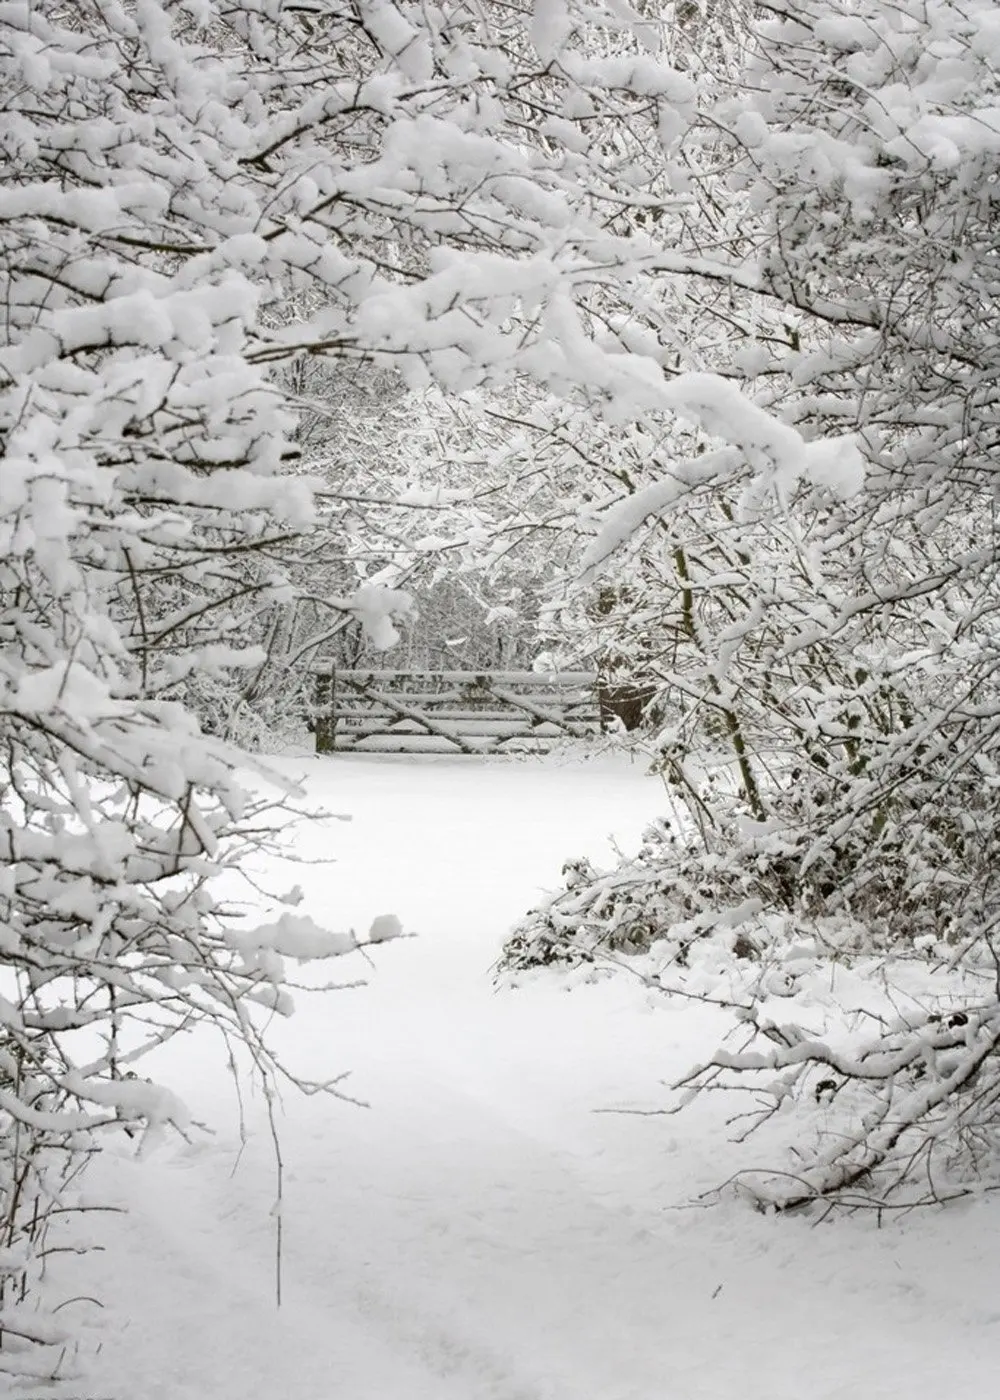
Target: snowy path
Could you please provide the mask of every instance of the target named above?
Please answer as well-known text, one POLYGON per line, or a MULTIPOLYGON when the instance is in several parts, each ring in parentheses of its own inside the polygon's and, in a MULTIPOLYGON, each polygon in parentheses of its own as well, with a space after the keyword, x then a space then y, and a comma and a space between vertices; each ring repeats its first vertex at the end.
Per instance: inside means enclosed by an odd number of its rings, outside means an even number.
POLYGON ((132 1207, 109 1226, 107 1251, 85 1276, 112 1320, 89 1387, 118 1400, 530 1400, 909 1400, 995 1393, 1000 1375, 1000 1269, 989 1239, 999 1220, 991 1204, 877 1233, 867 1220, 814 1230, 801 1221, 767 1221, 731 1204, 709 1212, 673 1209, 726 1174, 734 1159, 718 1119, 700 1108, 682 1120, 593 1114, 595 1106, 657 1102, 659 1082, 685 1067, 714 1036, 701 1011, 653 1002, 624 979, 562 991, 555 980, 496 996, 488 972, 505 929, 573 853, 608 859, 607 834, 633 845, 643 821, 662 804, 658 785, 635 768, 425 763, 340 759, 313 764, 309 789, 323 806, 355 813, 352 826, 310 830, 308 855, 337 850, 338 867, 304 871, 310 909, 341 925, 394 909, 423 937, 382 949, 368 988, 314 1001, 279 1033, 289 1059, 314 1073, 354 1068, 353 1088, 372 1109, 290 1098, 284 1107, 284 1308, 274 1310, 274 1168, 259 1104, 250 1104, 251 1142, 240 1156, 230 1093, 202 1042, 172 1051, 174 1080, 199 1114, 220 1125, 218 1137, 135 1164, 122 1156, 101 1166, 99 1185, 132 1207))

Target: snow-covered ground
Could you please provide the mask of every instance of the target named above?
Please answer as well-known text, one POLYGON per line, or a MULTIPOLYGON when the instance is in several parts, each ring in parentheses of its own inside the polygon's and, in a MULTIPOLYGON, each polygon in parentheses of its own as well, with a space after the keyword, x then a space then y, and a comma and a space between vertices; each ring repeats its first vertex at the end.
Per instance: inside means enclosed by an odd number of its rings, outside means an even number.
MULTIPOLYGON (((657 999, 625 977, 565 988, 556 975, 496 993, 490 971, 506 930, 574 854, 610 862, 609 835, 632 850, 644 821, 663 806, 661 785, 626 760, 513 762, 339 757, 300 762, 316 805, 353 813, 352 824, 307 825, 298 835, 298 855, 336 860, 275 877, 306 888, 306 911, 334 925, 366 928, 373 915, 394 910, 420 937, 379 948, 365 989, 305 999, 296 1017, 275 1027, 274 1041, 295 1068, 319 1077, 352 1068, 351 1091, 371 1105, 362 1110, 321 1097, 287 1097, 281 1110, 283 1307, 275 1309, 275 1161, 262 1103, 246 1103, 249 1141, 241 1151, 232 1093, 217 1046, 193 1036, 167 1051, 159 1070, 216 1132, 160 1148, 142 1162, 110 1153, 91 1174, 90 1191, 128 1205, 128 1215, 100 1218, 105 1251, 79 1264, 79 1291, 101 1300, 101 1344, 83 1393, 122 1400, 799 1400, 950 1400, 1000 1389, 1000 1216, 992 1201, 875 1228, 870 1215, 824 1225, 762 1217, 732 1201, 709 1210, 686 1204, 748 1158, 727 1142, 722 1104, 699 1104, 680 1117, 594 1113, 597 1109, 662 1103, 662 1086, 713 1044, 719 1027, 704 1009, 657 999)), ((66 1312, 94 1318, 96 1306, 81 1297, 66 1312)))

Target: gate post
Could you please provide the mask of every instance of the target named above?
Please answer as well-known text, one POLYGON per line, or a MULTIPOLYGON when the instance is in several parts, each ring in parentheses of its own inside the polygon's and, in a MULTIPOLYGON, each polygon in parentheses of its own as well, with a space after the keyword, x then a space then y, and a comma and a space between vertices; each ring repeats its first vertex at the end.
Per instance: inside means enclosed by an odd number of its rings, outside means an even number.
POLYGON ((336 751, 336 721, 334 713, 334 706, 336 691, 335 670, 317 673, 315 681, 315 700, 317 712, 314 725, 315 743, 315 750, 317 754, 331 753, 336 751))

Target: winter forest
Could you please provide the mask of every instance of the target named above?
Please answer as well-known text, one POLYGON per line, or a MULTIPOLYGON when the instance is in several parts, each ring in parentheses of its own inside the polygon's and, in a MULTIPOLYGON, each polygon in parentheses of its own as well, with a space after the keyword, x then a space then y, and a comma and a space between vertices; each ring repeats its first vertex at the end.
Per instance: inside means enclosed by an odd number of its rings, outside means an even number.
MULTIPOLYGON (((0 1386, 18 1400, 231 1400, 286 1394, 309 1400, 921 1400, 995 1388, 1000 1361, 995 1193, 1000 1181, 1000 10, 989 0, 8 0, 0 4, 0 1386), (454 753, 324 752, 334 677, 457 676, 528 677, 582 676, 600 722, 551 744, 454 753)), ((551 701, 532 700, 526 724, 542 733, 551 701)))

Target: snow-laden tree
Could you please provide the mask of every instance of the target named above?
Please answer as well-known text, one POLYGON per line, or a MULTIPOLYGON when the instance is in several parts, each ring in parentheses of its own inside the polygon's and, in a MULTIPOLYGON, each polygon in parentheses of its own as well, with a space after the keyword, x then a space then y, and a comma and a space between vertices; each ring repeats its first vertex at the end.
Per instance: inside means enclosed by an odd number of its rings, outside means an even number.
POLYGON ((1000 1083, 995 976, 998 822, 996 454, 1000 341, 997 314, 1000 30, 992 4, 795 3, 758 9, 744 31, 744 62, 733 86, 724 75, 684 147, 696 169, 715 171, 711 203, 685 246, 664 248, 659 261, 700 299, 714 340, 709 364, 734 386, 730 413, 714 385, 696 438, 610 508, 586 558, 592 570, 610 560, 628 583, 634 653, 657 674, 665 716, 656 758, 683 810, 681 821, 652 830, 639 860, 607 875, 573 864, 566 892, 525 923, 509 949, 513 963, 656 945, 655 979, 705 990, 704 975, 724 978, 717 996, 739 1005, 741 1045, 721 1051, 691 1082, 759 1089, 772 1111, 797 1098, 827 1139, 762 1193, 784 1202, 863 1189, 878 1199, 921 1176, 927 1196, 949 1193, 962 1172, 989 1176, 989 1140, 1000 1083), (880 1010, 881 1019, 817 1028, 815 1004, 795 1020, 788 1001, 805 964, 875 951, 926 958, 943 976, 880 1010), (716 446, 718 435, 733 441, 737 387, 809 440, 796 469, 785 474, 748 417, 741 451, 716 446), (831 1094, 842 1112, 832 1129, 824 1116, 831 1094), (961 1001, 959 1012, 934 1009, 934 996, 961 1001))
MULTIPOLYGON (((469 5, 382 0, 13 0, 0 15, 0 135, 6 174, 0 201, 3 328, 0 334, 0 808, 4 864, 0 885, 0 1195, 4 1366, 51 1371, 52 1360, 20 1354, 21 1343, 62 1345, 55 1324, 14 1324, 6 1305, 23 1294, 42 1263, 39 1234, 65 1174, 116 1125, 183 1124, 183 1111, 167 1090, 139 1077, 145 1053, 182 1028, 205 1019, 249 1046, 263 1075, 276 1075, 253 1010, 289 1010, 284 959, 347 954, 358 941, 284 912, 259 925, 231 918, 214 878, 235 869, 274 825, 237 774, 245 759, 199 723, 234 667, 251 678, 299 599, 302 535, 352 491, 349 479, 311 483, 294 376, 310 361, 333 361, 342 384, 368 368, 453 395, 527 383, 621 424, 676 413, 715 426, 794 477, 805 449, 800 435, 725 395, 723 383, 700 374, 663 380, 677 353, 662 248, 696 199, 671 187, 677 144, 696 109, 693 80, 658 57, 659 30, 620 4, 469 5)), ((376 583, 354 589, 347 573, 311 605, 361 623, 375 646, 391 645, 407 595, 376 583)), ((393 921, 376 922, 373 939, 396 931, 393 921)))
MULTIPOLYGON (((547 415, 559 408, 551 396, 522 383, 499 390, 446 394, 435 386, 407 390, 397 378, 381 372, 354 374, 346 385, 338 364, 312 360, 302 370, 297 398, 307 413, 306 470, 320 480, 321 524, 305 543, 297 566, 303 594, 289 644, 293 654, 308 647, 322 651, 323 661, 347 667, 381 665, 357 624, 346 626, 323 606, 323 594, 375 582, 409 590, 419 599, 393 655, 393 665, 414 669, 513 668, 529 665, 538 648, 537 623, 542 587, 557 571, 552 541, 574 516, 577 483, 561 482, 551 461, 524 461, 519 400, 540 400, 547 415)), ((569 563, 569 548, 564 544, 561 562, 569 563)))

